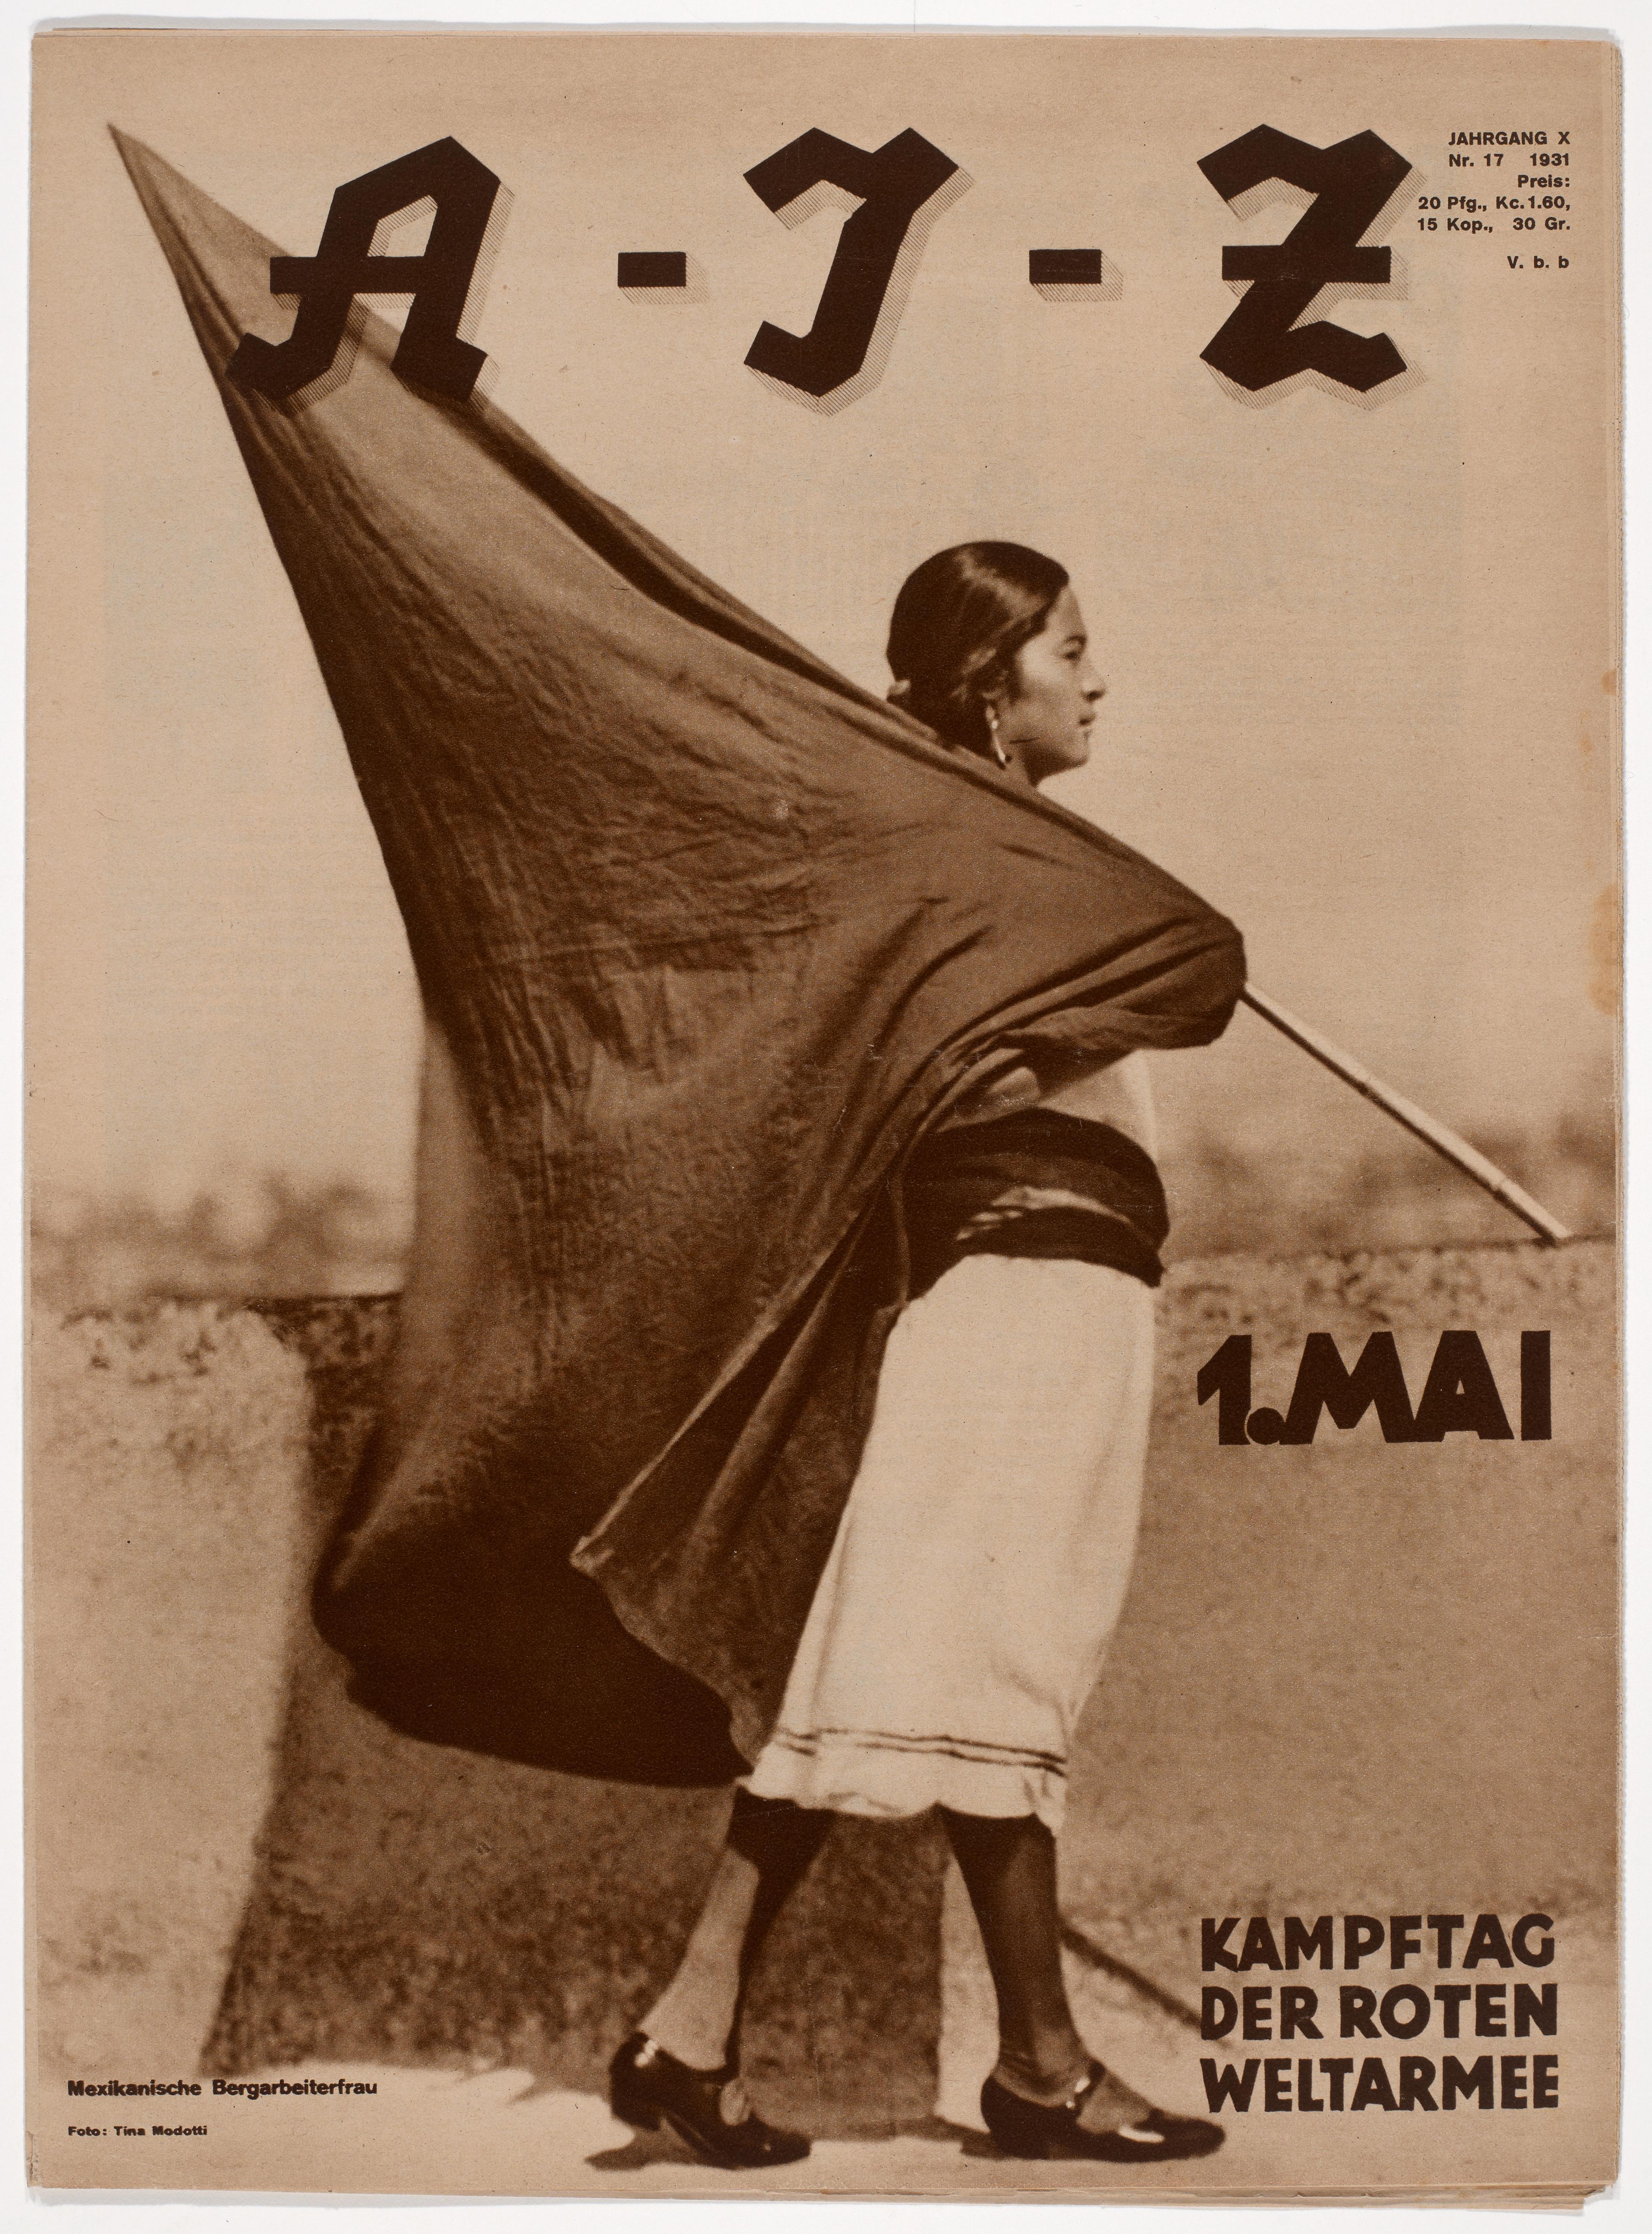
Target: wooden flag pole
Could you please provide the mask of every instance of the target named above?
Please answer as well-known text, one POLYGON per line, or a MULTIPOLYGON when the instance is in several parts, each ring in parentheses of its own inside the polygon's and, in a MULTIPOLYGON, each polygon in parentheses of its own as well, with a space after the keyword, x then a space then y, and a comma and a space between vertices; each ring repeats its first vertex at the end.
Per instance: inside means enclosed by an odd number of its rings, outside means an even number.
POLYGON ((1488 1159, 1431 1114, 1374 1076, 1367 1068, 1252 985, 1247 985, 1240 996, 1244 1003, 1302 1049, 1384 1111, 1531 1226, 1544 1242, 1551 1244, 1571 1238, 1569 1230, 1488 1159))

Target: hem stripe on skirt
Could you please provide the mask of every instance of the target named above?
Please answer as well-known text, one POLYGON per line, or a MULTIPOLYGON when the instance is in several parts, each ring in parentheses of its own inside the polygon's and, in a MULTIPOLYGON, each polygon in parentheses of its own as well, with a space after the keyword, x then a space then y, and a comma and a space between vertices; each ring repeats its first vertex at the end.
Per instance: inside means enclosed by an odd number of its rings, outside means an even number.
POLYGON ((859 1747, 912 1753, 939 1753, 980 1765, 1032 1767, 1065 1778, 1067 1763, 1062 1756, 1040 1751, 944 1736, 911 1737, 898 1734, 864 1729, 829 1729, 805 1734, 777 1728, 768 1742, 813 1758, 828 1740, 844 1740, 859 1747))

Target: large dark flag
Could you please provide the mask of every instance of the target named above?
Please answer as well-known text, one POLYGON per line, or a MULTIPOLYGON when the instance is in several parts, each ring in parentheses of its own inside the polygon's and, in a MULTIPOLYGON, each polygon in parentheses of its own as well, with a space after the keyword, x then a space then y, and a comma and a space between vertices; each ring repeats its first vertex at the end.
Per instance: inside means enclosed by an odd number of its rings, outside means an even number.
POLYGON ((1237 934, 1192 892, 1109 836, 931 736, 779 633, 563 471, 494 408, 420 393, 390 370, 396 335, 369 318, 348 377, 300 409, 225 380, 244 333, 281 334, 264 240, 132 140, 121 153, 175 276, 314 645, 404 919, 428 1020, 415 1248, 379 1427, 316 1585, 318 1626, 353 1666, 355 1695, 415 1734, 567 1769, 663 1781, 715 1781, 738 1772, 766 1735, 859 1459, 884 1339, 906 1292, 899 1176, 904 1159, 980 1085, 1043 1048, 1107 1056, 1207 1042, 1224 1027, 1243 980, 1237 934))

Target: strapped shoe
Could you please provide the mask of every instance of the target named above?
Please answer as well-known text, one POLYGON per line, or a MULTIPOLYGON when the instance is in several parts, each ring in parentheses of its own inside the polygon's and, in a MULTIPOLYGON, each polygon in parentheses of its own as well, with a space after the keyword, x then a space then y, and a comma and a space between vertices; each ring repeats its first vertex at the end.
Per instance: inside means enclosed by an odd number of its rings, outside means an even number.
POLYGON ((806 2137, 766 2125, 752 2107, 734 2062, 708 2072, 685 2066, 638 2030, 626 2038, 610 2066, 610 2104, 616 2117, 637 2128, 656 2131, 663 2120, 703 2161, 723 2168, 764 2169, 797 2162, 809 2156, 811 2144, 806 2137))
POLYGON ((1218 2149, 1225 2137, 1222 2126, 1204 2120, 1183 2117, 1152 2107, 1133 2109, 1140 2099, 1113 2079, 1103 2065, 1093 2059, 1087 2073, 1062 2103, 1047 2107, 1022 2098, 989 2075, 982 2090, 981 2110, 990 2135, 1004 2154, 1026 2159, 1083 2159, 1135 2164, 1201 2157, 1218 2149), (1086 2104, 1099 2088, 1118 2092, 1125 2115, 1116 2128, 1093 2131, 1079 2122, 1086 2104))

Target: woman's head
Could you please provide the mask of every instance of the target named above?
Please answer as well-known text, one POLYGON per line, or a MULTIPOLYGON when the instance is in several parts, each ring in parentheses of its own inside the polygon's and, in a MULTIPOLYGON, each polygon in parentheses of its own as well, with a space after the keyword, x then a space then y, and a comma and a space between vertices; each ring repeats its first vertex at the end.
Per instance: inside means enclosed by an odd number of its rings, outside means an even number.
POLYGON ((1088 755, 1087 732, 1104 687, 1089 659, 1085 626, 1066 572, 1056 562, 1018 544, 983 540, 956 546, 926 559, 903 584, 891 616, 887 657, 897 681, 890 696, 954 747, 998 758, 1032 783, 1083 763, 1088 755))

